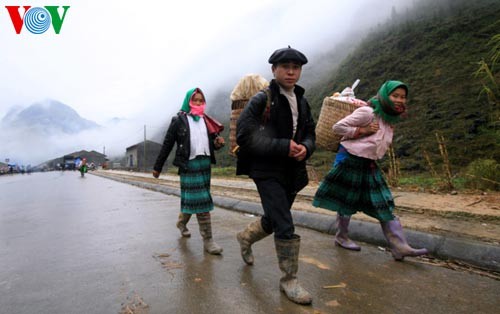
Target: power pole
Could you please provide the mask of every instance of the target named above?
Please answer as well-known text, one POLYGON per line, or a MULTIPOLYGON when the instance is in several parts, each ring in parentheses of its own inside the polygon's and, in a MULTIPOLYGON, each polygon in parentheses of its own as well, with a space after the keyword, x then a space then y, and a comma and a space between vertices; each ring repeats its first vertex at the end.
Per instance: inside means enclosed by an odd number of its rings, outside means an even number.
POLYGON ((146 125, 144 125, 144 150, 143 154, 144 160, 144 172, 146 172, 146 125))

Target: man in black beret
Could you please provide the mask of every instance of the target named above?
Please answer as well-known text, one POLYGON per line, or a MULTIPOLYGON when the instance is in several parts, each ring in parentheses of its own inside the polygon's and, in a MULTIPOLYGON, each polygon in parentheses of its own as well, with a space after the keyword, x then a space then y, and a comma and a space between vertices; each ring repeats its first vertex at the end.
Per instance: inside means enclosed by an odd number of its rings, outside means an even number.
POLYGON ((278 260, 283 276, 280 280, 280 288, 291 301, 301 304, 310 304, 313 298, 298 282, 297 277, 300 236, 296 234, 291 213, 291 208, 297 193, 308 184, 306 161, 312 154, 315 149, 315 124, 311 114, 310 107, 304 95, 304 89, 296 84, 300 77, 303 65, 308 61, 304 54, 295 49, 289 47, 276 50, 269 59, 274 77, 268 89, 259 92, 251 98, 237 121, 237 143, 240 148, 238 153, 237 174, 246 174, 255 181, 265 215, 248 225, 245 229, 237 234, 237 239, 240 243, 242 258, 248 265, 252 265, 254 261, 251 248, 252 244, 273 233, 278 260))
POLYGON ((268 60, 270 64, 277 65, 281 63, 293 62, 302 66, 303 65, 307 63, 308 61, 304 54, 297 50, 289 46, 286 48, 282 48, 277 50, 270 56, 269 60, 268 60))

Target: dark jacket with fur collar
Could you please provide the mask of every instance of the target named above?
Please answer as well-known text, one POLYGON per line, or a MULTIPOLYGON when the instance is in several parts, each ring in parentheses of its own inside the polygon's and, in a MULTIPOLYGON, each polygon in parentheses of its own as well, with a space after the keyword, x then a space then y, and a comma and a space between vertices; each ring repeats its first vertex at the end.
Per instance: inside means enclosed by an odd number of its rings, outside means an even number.
MULTIPOLYGON (((179 167, 179 173, 187 171, 187 164, 189 160, 190 150, 191 145, 190 140, 190 131, 186 112, 180 111, 177 115, 173 117, 164 139, 163 145, 154 166, 154 170, 161 172, 164 164, 175 144, 177 145, 173 165, 179 167)), ((215 135, 209 135, 209 142, 211 163, 216 164, 215 153, 214 155, 215 148, 214 143, 215 135)))
POLYGON ((251 98, 239 118, 237 124, 237 143, 240 147, 237 165, 237 174, 246 174, 253 178, 267 178, 272 177, 276 178, 286 185, 292 184, 299 187, 297 191, 301 189, 304 182, 297 182, 302 181, 307 180, 306 166, 306 160, 311 156, 315 149, 315 124, 311 114, 310 107, 304 95, 304 89, 296 84, 294 91, 296 96, 299 115, 296 134, 293 139, 296 143, 304 145, 308 151, 305 160, 299 162, 288 156, 290 143, 293 135, 293 122, 292 113, 287 98, 280 93, 279 85, 273 79, 270 84, 271 100, 270 111, 266 120, 262 118, 266 107, 267 96, 265 92, 261 91, 251 98))

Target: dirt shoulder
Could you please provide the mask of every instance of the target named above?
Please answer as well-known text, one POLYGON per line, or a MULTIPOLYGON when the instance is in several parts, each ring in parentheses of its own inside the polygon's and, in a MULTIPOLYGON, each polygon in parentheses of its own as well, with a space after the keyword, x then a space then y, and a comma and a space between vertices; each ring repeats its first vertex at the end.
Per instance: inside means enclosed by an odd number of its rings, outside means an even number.
MULTIPOLYGON (((406 191, 395 189, 393 193, 396 205, 396 213, 400 218, 403 225, 407 228, 426 232, 482 241, 495 244, 500 244, 500 193, 459 193, 455 195, 449 194, 437 194, 406 191)), ((260 203, 259 197, 254 184, 251 180, 243 178, 228 178, 212 177, 211 190, 213 195, 228 197, 260 203)), ((153 178, 150 173, 144 173, 106 170, 95 172, 96 174, 109 177, 118 177, 124 179, 165 185, 179 188, 179 176, 164 174, 158 179, 153 178)), ((311 202, 318 187, 317 183, 313 182, 300 192, 294 204, 293 209, 303 211, 332 215, 337 213, 311 206, 311 202)), ((376 222, 377 221, 361 213, 358 213, 352 217, 359 220, 376 222)))

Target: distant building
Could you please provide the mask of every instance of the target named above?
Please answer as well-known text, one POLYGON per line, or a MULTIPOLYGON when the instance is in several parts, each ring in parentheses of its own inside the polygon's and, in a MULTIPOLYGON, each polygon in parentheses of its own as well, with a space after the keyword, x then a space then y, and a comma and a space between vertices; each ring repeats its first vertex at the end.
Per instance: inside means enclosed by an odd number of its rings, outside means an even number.
POLYGON ((140 171, 150 171, 152 170, 157 157, 162 147, 162 144, 147 140, 146 142, 141 142, 126 148, 126 163, 125 168, 129 170, 140 171))
POLYGON ((0 174, 3 174, 8 173, 9 169, 8 164, 1 162, 0 163, 0 174))
POLYGON ((63 155, 63 156, 45 162, 37 166, 37 168, 49 170, 60 170, 65 167, 69 170, 74 170, 74 165, 73 167, 69 166, 68 160, 79 158, 81 159, 86 158, 88 166, 92 163, 97 167, 101 166, 105 166, 108 160, 105 155, 96 151, 90 151, 83 150, 63 155))
POLYGON ((82 151, 73 153, 72 155, 76 157, 80 157, 80 159, 86 158, 87 162, 88 165, 93 163, 96 167, 103 166, 108 162, 107 156, 94 150, 89 152, 84 150, 82 151))

